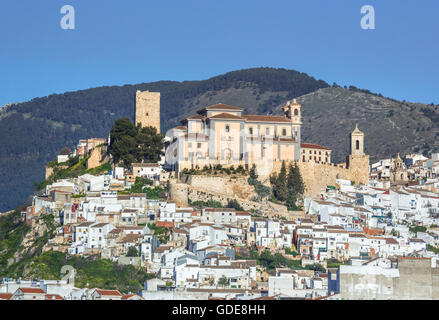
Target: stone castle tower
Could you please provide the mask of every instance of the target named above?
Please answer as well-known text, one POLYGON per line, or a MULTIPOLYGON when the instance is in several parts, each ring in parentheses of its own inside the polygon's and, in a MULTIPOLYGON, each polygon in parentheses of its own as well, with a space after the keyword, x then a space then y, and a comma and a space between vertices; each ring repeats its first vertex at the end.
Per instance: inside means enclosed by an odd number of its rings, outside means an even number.
POLYGON ((143 92, 137 91, 136 95, 135 112, 135 125, 140 123, 141 127, 151 126, 156 128, 159 134, 160 132, 160 92, 149 92, 148 90, 143 92))
POLYGON ((355 129, 350 135, 350 154, 347 158, 346 164, 351 174, 351 180, 356 183, 360 183, 367 184, 369 176, 369 166, 370 162, 369 155, 364 153, 364 133, 359 130, 357 122, 355 129))

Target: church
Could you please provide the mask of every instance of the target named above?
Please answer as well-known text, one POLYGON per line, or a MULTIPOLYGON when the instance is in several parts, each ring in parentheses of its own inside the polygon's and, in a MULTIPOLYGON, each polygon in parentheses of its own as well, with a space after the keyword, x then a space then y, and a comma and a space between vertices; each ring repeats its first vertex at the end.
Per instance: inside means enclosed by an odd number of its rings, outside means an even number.
POLYGON ((201 168, 207 165, 237 166, 241 165, 248 169, 254 162, 258 168, 269 166, 271 162, 284 161, 298 161, 300 157, 301 129, 301 106, 294 99, 283 107, 284 115, 252 115, 244 114, 244 108, 219 103, 214 105, 208 106, 200 110, 194 115, 187 117, 180 126, 173 128, 166 134, 169 142, 166 151, 166 162, 171 170, 179 172, 185 168, 201 168))
MULTIPOLYGON (((311 163, 325 167, 335 167, 331 162, 331 149, 315 144, 301 142, 302 111, 299 103, 294 99, 285 103, 282 115, 261 115, 245 114, 245 108, 220 103, 208 106, 183 120, 181 125, 168 130, 165 137, 165 168, 178 174, 185 169, 201 169, 205 166, 213 166, 220 165, 226 167, 232 166, 236 167, 241 166, 247 170, 255 163, 259 175, 267 176, 283 162, 311 163)), ((160 130, 160 93, 146 91, 136 93, 135 123, 144 126, 153 126, 160 130)), ((364 134, 356 127, 350 135, 350 154, 347 158, 346 164, 340 166, 352 173, 360 169, 362 177, 360 181, 366 180, 368 172, 368 157, 364 153, 364 134)), ((343 174, 338 176, 347 176, 343 174)))

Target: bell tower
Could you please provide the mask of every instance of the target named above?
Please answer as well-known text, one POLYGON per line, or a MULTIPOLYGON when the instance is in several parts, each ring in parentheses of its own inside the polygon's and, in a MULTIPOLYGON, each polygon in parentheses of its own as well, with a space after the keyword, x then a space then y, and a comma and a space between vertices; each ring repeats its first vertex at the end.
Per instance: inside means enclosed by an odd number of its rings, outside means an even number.
POLYGON ((358 129, 358 123, 357 123, 354 130, 350 135, 350 153, 346 160, 346 164, 349 171, 350 180, 358 184, 362 183, 367 185, 369 179, 370 161, 369 155, 364 153, 364 133, 358 129))
POLYGON ((364 155, 364 133, 358 129, 358 123, 356 123, 356 126, 354 130, 350 135, 350 154, 353 155, 364 155))
POLYGON ((301 124, 302 126, 301 117, 301 105, 294 98, 292 101, 288 101, 283 108, 284 114, 287 118, 291 120, 291 134, 293 139, 295 139, 294 158, 297 162, 300 158, 301 130, 301 124))

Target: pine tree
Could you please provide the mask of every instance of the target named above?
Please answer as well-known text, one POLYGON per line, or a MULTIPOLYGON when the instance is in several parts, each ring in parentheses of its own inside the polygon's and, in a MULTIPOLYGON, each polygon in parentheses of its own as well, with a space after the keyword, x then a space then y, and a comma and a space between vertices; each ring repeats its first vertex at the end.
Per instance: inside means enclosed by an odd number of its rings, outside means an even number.
POLYGON ((303 195, 304 193, 305 186, 301 175, 299 167, 298 168, 297 163, 295 163, 293 169, 293 182, 294 180, 293 187, 294 191, 297 196, 298 197, 303 195))
POLYGON ((297 173, 295 168, 290 162, 289 167, 287 181, 287 192, 286 205, 291 208, 291 207, 295 207, 297 199, 297 192, 296 188, 297 182, 297 173))
POLYGON ((277 177, 276 184, 276 192, 275 196, 278 200, 282 202, 286 201, 288 195, 287 180, 287 172, 285 163, 283 160, 281 169, 277 177))

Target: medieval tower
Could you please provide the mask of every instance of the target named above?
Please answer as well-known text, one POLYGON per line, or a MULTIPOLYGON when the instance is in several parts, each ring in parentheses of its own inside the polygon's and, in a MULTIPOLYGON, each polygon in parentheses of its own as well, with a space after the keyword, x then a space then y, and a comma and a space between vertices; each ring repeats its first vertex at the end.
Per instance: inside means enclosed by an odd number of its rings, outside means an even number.
POLYGON ((160 92, 149 92, 148 90, 143 92, 137 91, 136 95, 135 110, 135 125, 140 124, 142 127, 151 126, 156 128, 158 133, 160 133, 160 92))

